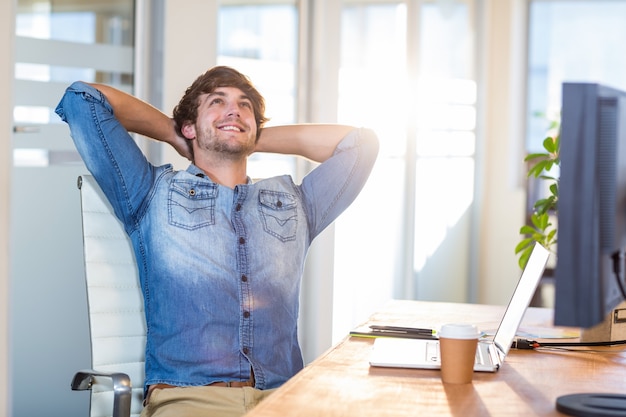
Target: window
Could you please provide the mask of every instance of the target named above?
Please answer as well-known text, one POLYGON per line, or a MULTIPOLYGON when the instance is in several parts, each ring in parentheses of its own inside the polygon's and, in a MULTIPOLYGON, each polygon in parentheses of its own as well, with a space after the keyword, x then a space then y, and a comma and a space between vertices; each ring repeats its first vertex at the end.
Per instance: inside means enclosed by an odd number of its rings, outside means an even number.
POLYGON ((626 1, 598 1, 594 0, 582 1, 557 1, 535 0, 530 3, 529 28, 528 76, 527 140, 527 152, 542 152, 542 142, 545 137, 549 120, 559 120, 561 101, 561 84, 566 81, 603 83, 616 88, 626 89, 626 79, 623 72, 626 67, 626 55, 620 53, 626 34, 626 1))
POLYGON ((71 82, 77 80, 105 82, 132 91, 133 75, 133 35, 134 21, 132 1, 119 1, 112 5, 108 2, 93 2, 89 8, 66 1, 62 7, 57 7, 52 1, 30 2, 20 2, 16 19, 16 61, 15 68, 16 90, 16 105, 14 109, 15 134, 14 166, 42 166, 81 161, 67 139, 67 132, 60 119, 54 113, 54 109, 64 89, 71 82))
POLYGON ((379 2, 344 1, 341 19, 341 60, 339 88, 339 122, 374 128, 381 140, 381 151, 375 169, 365 189, 346 215, 337 220, 335 270, 335 341, 356 321, 370 314, 372 308, 393 297, 429 300, 466 301, 468 284, 470 212, 473 203, 476 112, 477 91, 474 72, 473 1, 408 3, 395 1, 379 2), (357 239, 365 232, 369 239, 357 239))
MULTIPOLYGON (((266 100, 266 114, 270 119, 267 126, 293 123, 295 121, 297 44, 298 35, 297 26, 297 8, 292 1, 264 4, 251 4, 223 5, 219 7, 218 38, 218 64, 231 66, 246 74, 255 74, 252 80, 266 100)), ((296 169, 295 158, 287 156, 253 154, 249 160, 249 172, 251 177, 262 178, 280 174, 290 173, 295 176, 296 169)))

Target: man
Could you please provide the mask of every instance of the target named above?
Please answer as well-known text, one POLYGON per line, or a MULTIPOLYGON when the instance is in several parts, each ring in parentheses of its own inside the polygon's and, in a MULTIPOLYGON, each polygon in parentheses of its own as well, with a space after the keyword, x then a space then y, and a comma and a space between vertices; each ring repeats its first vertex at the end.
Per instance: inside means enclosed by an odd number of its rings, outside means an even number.
POLYGON ((103 190, 133 243, 144 299, 147 328, 145 398, 144 416, 241 415, 302 368, 303 363, 297 339, 298 297, 306 254, 312 240, 354 200, 370 173, 378 152, 378 142, 372 131, 337 125, 298 125, 263 128, 265 107, 263 98, 245 76, 229 67, 214 67, 198 78, 188 89, 174 111, 174 119, 134 97, 107 86, 77 82, 69 86, 56 111, 69 124, 72 137, 86 165, 103 190), (297 185, 287 175, 252 182, 247 175, 247 159, 255 151, 298 155, 321 163, 297 185), (168 143, 193 163, 184 171, 174 171, 171 165, 155 166, 148 162, 128 133, 134 132, 168 143))

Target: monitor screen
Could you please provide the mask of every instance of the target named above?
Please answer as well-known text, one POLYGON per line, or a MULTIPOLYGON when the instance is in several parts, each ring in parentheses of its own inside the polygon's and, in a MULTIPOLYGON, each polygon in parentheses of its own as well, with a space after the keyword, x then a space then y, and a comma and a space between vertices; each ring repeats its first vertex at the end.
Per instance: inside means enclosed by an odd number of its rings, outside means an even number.
POLYGON ((555 272, 555 324, 588 328, 604 320, 606 316, 623 298, 619 284, 623 285, 626 268, 624 257, 626 246, 626 93, 606 86, 587 83, 564 83, 562 93, 561 136, 560 141, 560 177, 559 181, 557 262, 555 272))

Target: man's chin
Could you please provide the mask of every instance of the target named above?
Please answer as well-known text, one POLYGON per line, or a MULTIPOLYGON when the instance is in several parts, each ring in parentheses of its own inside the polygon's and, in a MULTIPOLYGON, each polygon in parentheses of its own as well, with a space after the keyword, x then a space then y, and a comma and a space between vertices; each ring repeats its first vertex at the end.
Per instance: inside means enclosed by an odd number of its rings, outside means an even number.
POLYGON ((233 161, 248 157, 254 150, 254 147, 242 146, 222 146, 211 150, 215 153, 219 155, 224 159, 229 159, 233 161))

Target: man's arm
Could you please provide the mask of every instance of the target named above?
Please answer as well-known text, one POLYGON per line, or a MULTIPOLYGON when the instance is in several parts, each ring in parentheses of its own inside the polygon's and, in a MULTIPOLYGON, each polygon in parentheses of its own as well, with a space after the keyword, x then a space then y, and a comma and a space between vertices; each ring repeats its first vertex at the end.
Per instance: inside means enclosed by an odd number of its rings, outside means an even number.
POLYGON ((161 111, 147 103, 135 97, 113 87, 101 84, 90 84, 95 88, 99 90, 106 98, 112 107, 115 116, 126 130, 146 136, 153 139, 167 143, 174 147, 180 155, 190 160, 192 159, 191 146, 188 140, 177 135, 174 121, 161 111))
POLYGON ((296 125, 280 126, 263 128, 261 135, 255 149, 256 152, 267 152, 285 154, 290 154, 302 156, 316 162, 323 162, 332 156, 338 144, 355 127, 343 125, 319 124, 298 124, 296 125))

